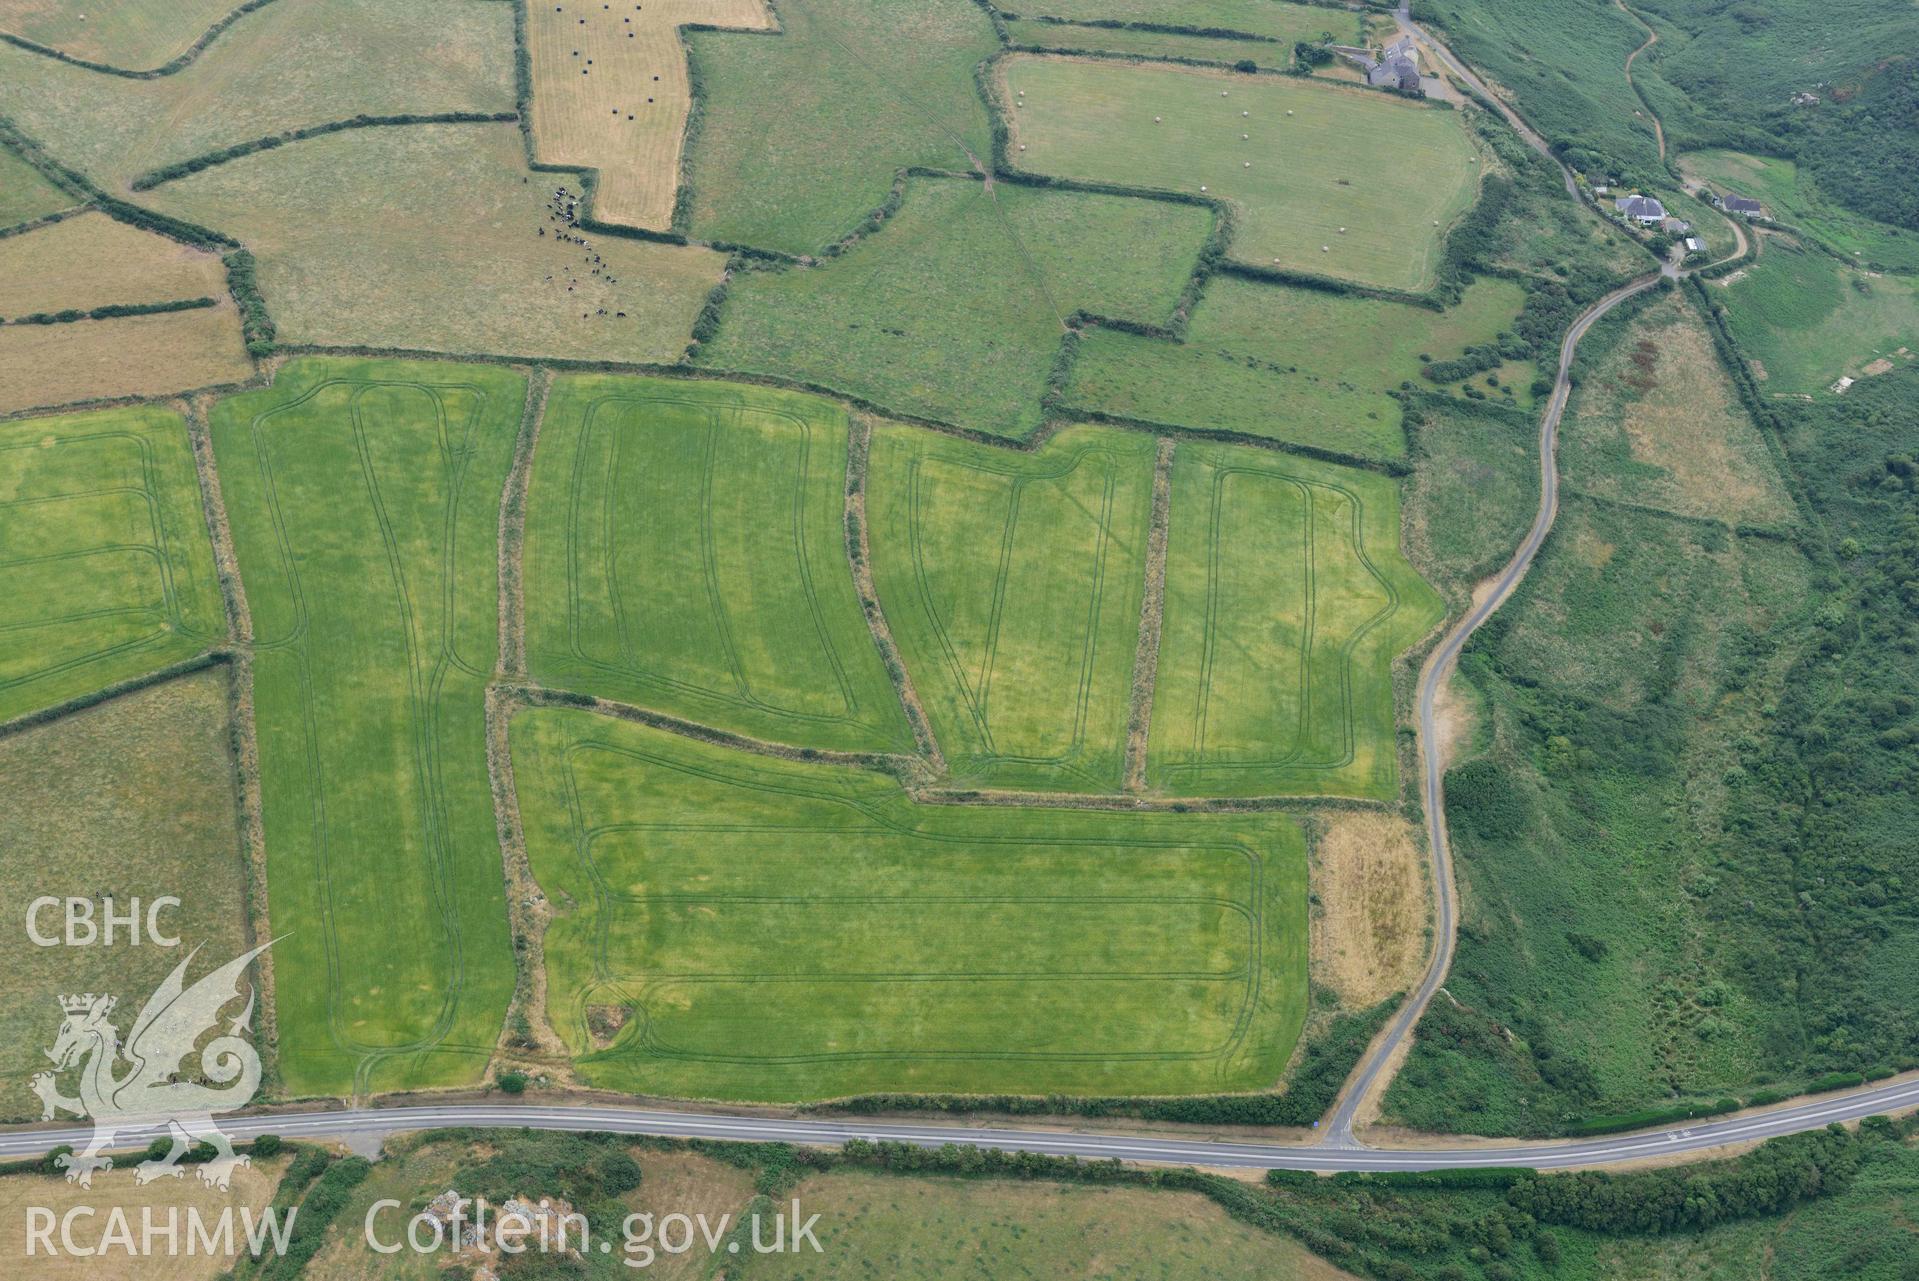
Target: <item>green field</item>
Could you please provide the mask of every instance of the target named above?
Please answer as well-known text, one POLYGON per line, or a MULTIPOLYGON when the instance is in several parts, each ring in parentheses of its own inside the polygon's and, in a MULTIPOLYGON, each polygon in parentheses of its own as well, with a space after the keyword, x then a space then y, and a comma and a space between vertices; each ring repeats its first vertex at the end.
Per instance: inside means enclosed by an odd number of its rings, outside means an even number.
MULTIPOLYGON (((10 1084, 0 1102, 0 1118, 39 1119, 39 1102, 23 1088, 32 1074, 49 1066, 41 1051, 53 1044, 61 1022, 60 994, 85 991, 114 992, 135 1008, 179 960, 179 952, 127 942, 124 930, 113 944, 83 948, 31 947, 23 931, 30 902, 42 896, 112 897, 122 912, 131 900, 175 896, 182 906, 161 911, 158 924, 186 947, 204 946, 207 965, 223 964, 247 949, 246 875, 238 842, 225 670, 215 668, 134 692, 0 740, 0 777, 5 780, 6 803, 0 806, 0 849, 5 851, 7 877, 0 879, 0 908, 15 934, 0 1000, 0 1072, 10 1084)), ((42 933, 60 933, 61 912, 43 908, 37 922, 42 933)))
POLYGON ((1250 59, 1263 70, 1286 71, 1293 63, 1293 45, 1261 40, 1210 37, 1176 33, 1045 22, 1026 18, 1006 19, 1009 47, 1073 54, 1116 54, 1139 58, 1182 59, 1228 64, 1250 59))
POLYGON ((514 766, 532 871, 559 911, 545 933, 549 1016, 591 1084, 634 1092, 748 1100, 803 1100, 877 1089, 980 1092, 1175 1093, 1268 1088, 1279 1076, 1301 1028, 1305 1005, 1305 857, 1299 830, 1282 814, 1165 815, 914 805, 884 775, 739 753, 581 711, 522 711, 512 724, 514 766))
MULTIPOLYGON (((275 133, 365 115, 514 110, 512 15, 508 6, 467 0, 419 0, 399 7, 377 0, 311 0, 296 4, 271 4, 241 19, 183 71, 147 80, 108 76, 0 43, 0 115, 7 116, 60 160, 111 191, 153 168, 275 133)), ((323 208, 325 201, 308 200, 307 209, 323 208)))
POLYGON ((184 421, 176 413, 146 406, 62 417, 0 423, 0 602, 0 722, 166 666, 226 641, 226 629, 184 421))
POLYGON ((1297 792, 1392 799, 1398 783, 1391 661, 1441 619, 1440 600, 1402 558, 1397 487, 1386 477, 1242 447, 1183 443, 1175 455, 1164 619, 1147 762, 1148 784, 1171 794, 1245 796, 1297 792))
POLYGON ((258 282, 285 342, 580 359, 669 362, 682 354, 699 308, 724 267, 724 257, 708 249, 589 235, 590 246, 565 243, 548 233, 547 200, 562 181, 578 192, 578 178, 529 172, 515 124, 430 125, 345 131, 250 156, 144 192, 143 201, 165 213, 214 227, 244 240, 258 259, 258 282), (602 274, 592 274, 588 251, 605 259, 602 274))
POLYGON ((253 625, 256 714, 273 927, 282 1079, 293 1095, 463 1084, 478 1079, 493 1046, 515 978, 485 755, 483 685, 497 663, 497 509, 525 399, 525 379, 499 367, 308 359, 282 368, 272 389, 222 400, 212 415, 214 443, 253 625))
POLYGON ((748 735, 818 748, 911 752, 911 733, 864 619, 846 558, 842 494, 846 479, 846 416, 840 405, 816 398, 737 384, 570 375, 557 380, 547 403, 529 503, 526 578, 529 670, 542 683, 637 704, 748 735))
POLYGON ((1679 167, 1721 195, 1750 196, 1766 207, 1766 217, 1796 227, 1841 254, 1862 263, 1904 271, 1919 271, 1919 236, 1861 216, 1828 198, 1798 165, 1783 156, 1753 156, 1741 151, 1690 151, 1679 158, 1679 167))
POLYGON ((1407 290, 1427 289, 1436 278, 1444 229, 1469 207, 1478 188, 1479 157, 1458 113, 1421 106, 1392 96, 1285 78, 1244 76, 1196 69, 1019 56, 1004 62, 1004 94, 1011 118, 1011 162, 1024 171, 1070 178, 1214 196, 1231 203, 1239 217, 1230 253, 1241 261, 1407 290))
POLYGON ((1014 437, 1027 435, 1042 419, 1041 401, 1071 313, 1085 311, 1150 324, 1168 324, 1211 224, 1203 206, 949 179, 913 179, 900 211, 843 255, 817 266, 736 273, 717 336, 697 353, 701 365, 798 379, 875 402, 882 408, 1014 437))
POLYGON ((1827 256, 1779 237, 1768 237, 1761 259, 1742 273, 1708 286, 1715 300, 1724 303, 1733 335, 1754 366, 1763 393, 1829 395, 1828 387, 1843 375, 1859 378, 1873 361, 1883 359, 1899 367, 1912 361, 1911 351, 1919 348, 1919 284, 1910 277, 1870 274, 1837 263, 1827 256))
POLYGON ((1459 600, 1478 582, 1505 564, 1520 543, 1535 514, 1538 494, 1537 425, 1531 416, 1503 407, 1462 401, 1434 402, 1420 406, 1408 419, 1419 467, 1405 489, 1404 543, 1410 562, 1452 600, 1459 600))
POLYGON ((8 149, 0 146, 0 228, 11 227, 69 207, 77 202, 73 198, 47 180, 32 166, 8 149))
POLYGON ((782 0, 778 7, 780 35, 686 32, 705 110, 684 167, 691 187, 690 231, 702 239, 776 249, 796 254, 814 253, 850 232, 885 198, 898 169, 914 165, 966 172, 970 156, 986 159, 991 139, 987 112, 974 84, 974 68, 999 47, 987 15, 971 0, 921 0, 876 4, 861 0, 782 0))
POLYGON ((1317 42, 1324 32, 1349 42, 1358 35, 1353 17, 1321 6, 1287 3, 1282 0, 1044 0, 1033 12, 1055 22, 1030 15, 1006 19, 1009 44, 1071 52, 1090 51, 1232 63, 1249 58, 1263 69, 1284 70, 1292 66, 1295 41, 1317 42), (1146 30, 1084 25, 1098 22, 1119 22, 1237 32, 1265 39, 1238 39, 1161 30, 1146 30))
POLYGON ((79 6, 36 0, 0 0, 0 29, 79 58, 134 70, 158 67, 184 52, 212 25, 236 7, 235 0, 92 0, 82 13, 79 6))
POLYGON ((1081 344, 1064 400, 1073 408, 1186 427, 1234 431, 1362 456, 1397 459, 1406 453, 1400 406, 1389 393, 1410 379, 1419 387, 1422 358, 1454 359, 1469 345, 1487 343, 1512 324, 1525 298, 1520 285, 1498 278, 1474 282, 1457 305, 1445 311, 1222 276, 1211 281, 1192 316, 1182 343, 1108 329, 1093 330, 1081 344))
POLYGON ((1153 481, 1155 443, 1145 435, 1079 426, 1060 432, 1033 454, 990 448, 910 428, 883 428, 873 436, 868 502, 873 569, 879 599, 957 786, 1116 792, 1121 788, 1153 481))

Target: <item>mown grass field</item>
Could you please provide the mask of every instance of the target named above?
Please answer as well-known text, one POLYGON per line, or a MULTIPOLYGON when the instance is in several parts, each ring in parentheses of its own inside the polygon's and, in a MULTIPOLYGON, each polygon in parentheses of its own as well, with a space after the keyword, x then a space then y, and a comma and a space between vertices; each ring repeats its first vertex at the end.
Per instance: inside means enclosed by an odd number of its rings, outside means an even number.
POLYGON ((816 267, 739 273, 731 284, 718 335, 697 353, 704 366, 798 379, 875 402, 885 409, 1014 437, 1029 434, 1042 420, 1041 400, 1071 313, 1080 310, 1151 324, 1167 324, 1211 225, 1208 209, 1168 202, 945 179, 913 179, 899 212, 845 253, 816 267))
POLYGON ((1734 337, 1753 363, 1763 393, 1827 397, 1829 386, 1842 376, 1862 377, 1879 360, 1896 367, 1909 363, 1919 346, 1919 284, 1910 277, 1872 274, 1846 267, 1823 254, 1782 237, 1769 236, 1762 257, 1750 267, 1711 285, 1713 296, 1725 304, 1734 337))
POLYGON ((681 355, 701 304, 724 267, 721 255, 702 248, 593 236, 588 247, 556 239, 546 203, 561 182, 578 191, 578 180, 527 170, 516 125, 497 123, 354 130, 315 138, 209 169, 146 193, 147 202, 164 212, 215 227, 245 240, 258 259, 258 282, 285 342, 664 363, 681 355), (605 260, 596 276, 588 253, 605 260))
POLYGON ((847 418, 841 405, 814 397, 729 383, 569 375, 558 380, 549 395, 530 495, 526 555, 529 668, 542 683, 636 704, 748 735, 816 748, 911 752, 914 742, 861 610, 844 549, 847 418))
POLYGON ((246 351, 237 309, 229 301, 213 308, 52 325, 8 325, 0 328, 0 413, 124 397, 149 397, 241 382, 251 377, 255 369, 246 351))
POLYGON ((512 15, 507 5, 456 0, 425 0, 399 7, 376 0, 310 0, 297 4, 270 4, 240 19, 187 67, 172 75, 142 80, 108 76, 8 45, 0 45, 0 111, 69 166, 112 190, 151 169, 269 134, 363 115, 514 110, 512 15))
POLYGON ((0 317, 15 318, 31 313, 200 298, 224 298, 227 293, 226 272, 219 256, 116 221, 99 212, 89 212, 0 241, 0 317))
POLYGON ((983 1092, 1175 1093, 1267 1088, 1279 1076, 1301 1027, 1305 1003, 1305 860, 1299 829, 1282 814, 1158 815, 910 804, 892 779, 864 771, 748 755, 569 709, 522 711, 511 726, 518 793, 534 875, 559 910, 545 933, 549 1013, 587 1082, 627 1091, 749 1100, 802 1100, 877 1089, 983 1092))
POLYGON ((55 0, 0 0, 0 29, 81 59, 134 70, 154 68, 185 52, 215 22, 237 7, 233 0, 91 0, 84 7, 55 0))
POLYGON ((1780 527, 1793 521, 1793 506, 1766 443, 1739 402, 1730 379, 1721 366, 1709 333, 1685 295, 1674 291, 1615 324, 1609 317, 1581 348, 1581 361, 1588 362, 1560 437, 1563 474, 1569 486, 1597 496, 1725 522, 1780 527))
POLYGON ((1510 281, 1486 278, 1469 287, 1460 303, 1446 312, 1221 276, 1208 283, 1181 343, 1110 329, 1093 330, 1081 344, 1064 400, 1075 408, 1179 426, 1235 431, 1363 456, 1397 459, 1406 453, 1400 406, 1389 393, 1410 379, 1418 387, 1437 389, 1421 378, 1422 355, 1441 360, 1456 358, 1470 345, 1490 342, 1512 323, 1525 299, 1521 287, 1510 281))
MULTIPOLYGON (((77 948, 31 946, 24 933, 29 904, 42 896, 112 897, 122 913, 135 897, 145 904, 171 894, 182 906, 161 912, 158 924, 187 948, 203 945, 205 962, 217 966, 248 949, 246 888, 236 821, 225 670, 216 668, 135 692, 0 740, 0 777, 6 780, 7 803, 0 807, 0 847, 7 851, 7 876, 0 880, 0 906, 16 933, 0 1001, 0 1072, 9 1084, 0 1099, 0 1118, 38 1120, 42 1105, 25 1087, 31 1075, 50 1066, 41 1051, 53 1045, 63 1019, 59 995, 89 991, 117 993, 134 1012, 184 953, 127 941, 123 930, 112 945, 77 948)), ((43 909, 37 923, 44 934, 62 931, 61 910, 43 909)))
POLYGON ((1458 115, 1385 95, 1273 77, 1253 77, 1199 69, 1017 55, 1003 63, 1003 96, 1009 107, 1013 165, 1040 174, 1213 196, 1231 202, 1239 215, 1230 254, 1238 260, 1406 290, 1424 289, 1435 281, 1444 230, 1474 201, 1480 158, 1458 115))
POLYGON ((1124 756, 1152 495, 1155 442, 1145 435, 1079 426, 1063 431, 1029 454, 977 445, 911 428, 882 428, 873 439, 867 499, 874 581, 889 624, 957 786, 1117 793, 1124 783, 1124 756))
POLYGON ((483 687, 497 660, 497 509, 524 404, 525 380, 499 367, 309 359, 282 368, 273 389, 224 399, 212 412, 213 441, 250 610, 271 918, 282 939, 275 948, 282 1078, 294 1096, 467 1083, 478 1079, 498 1033, 514 977, 484 745, 483 687))
POLYGON ((1826 197, 1792 159, 1726 150, 1704 150, 1687 153, 1677 159, 1682 170, 1722 195, 1742 195, 1761 201, 1769 218, 1798 228, 1843 255, 1866 264, 1907 271, 1919 270, 1919 236, 1856 214, 1826 197))
POLYGON ((876 5, 857 0, 783 0, 778 9, 781 34, 687 33, 705 107, 699 134, 690 152, 691 232, 699 238, 809 254, 847 235, 886 197, 898 168, 915 165, 966 172, 970 156, 989 156, 991 126, 974 81, 974 67, 1000 47, 987 15, 971 0, 934 0, 876 5))
POLYGON ((1351 1276, 1311 1254, 1289 1238, 1237 1222, 1217 1205, 1198 1194, 1008 1180, 914 1179, 878 1172, 847 1170, 812 1176, 794 1190, 809 1212, 820 1212, 822 1256, 756 1256, 738 1275, 749 1280, 818 1277, 822 1260, 838 1261, 824 1274, 850 1279, 887 1277, 903 1281, 955 1281, 962 1277, 1156 1278, 1160 1281, 1337 1281, 1351 1276))
POLYGON ((158 408, 138 407, 68 417, 18 420, 0 425, 0 639, 0 722, 166 666, 225 640, 226 628, 184 422, 178 415, 158 408))
POLYGON ((541 161, 598 170, 592 212, 602 221, 663 230, 671 221, 678 178, 681 145, 691 100, 691 90, 680 25, 693 22, 716 27, 771 30, 777 24, 763 0, 657 0, 649 7, 637 4, 606 5, 574 0, 572 4, 528 4, 527 39, 532 72, 534 137, 541 161))
POLYGON ((1399 552, 1400 519, 1396 486, 1386 477, 1242 447, 1182 443, 1174 459, 1164 618, 1147 759, 1147 783, 1165 794, 1239 796, 1303 793, 1391 799, 1397 788, 1396 736, 1391 667, 1393 659, 1440 620, 1440 601, 1399 552))
POLYGON ((12 227, 69 207, 76 203, 75 199, 55 186, 23 159, 4 147, 0 147, 0 228, 12 227))

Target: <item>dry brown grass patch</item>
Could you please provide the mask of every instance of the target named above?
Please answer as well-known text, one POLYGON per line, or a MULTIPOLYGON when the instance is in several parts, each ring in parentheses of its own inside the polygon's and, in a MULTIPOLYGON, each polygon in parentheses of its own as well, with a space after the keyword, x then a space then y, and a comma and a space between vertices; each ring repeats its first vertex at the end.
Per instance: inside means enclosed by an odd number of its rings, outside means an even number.
POLYGON ((254 373, 243 343, 237 309, 228 301, 214 308, 64 324, 0 327, 0 412, 135 396, 153 396, 244 381, 254 373))
POLYGON ((117 221, 100 212, 91 212, 0 241, 0 316, 15 317, 30 313, 225 296, 225 268, 218 256, 117 221))
POLYGON ((1423 860, 1408 822, 1397 815, 1367 812, 1333 812, 1314 850, 1312 877, 1318 908, 1312 924, 1311 961, 1314 979, 1333 988, 1347 1007, 1366 1007, 1410 986, 1420 975, 1426 951, 1427 889, 1423 860))
POLYGON ((528 42, 532 65, 534 134, 541 161, 599 170, 593 214, 604 221, 662 230, 669 224, 675 199, 681 147, 691 100, 689 75, 679 27, 688 23, 753 30, 771 30, 775 23, 763 0, 656 0, 643 6, 632 2, 605 4, 568 0, 560 4, 534 2, 529 5, 528 42))

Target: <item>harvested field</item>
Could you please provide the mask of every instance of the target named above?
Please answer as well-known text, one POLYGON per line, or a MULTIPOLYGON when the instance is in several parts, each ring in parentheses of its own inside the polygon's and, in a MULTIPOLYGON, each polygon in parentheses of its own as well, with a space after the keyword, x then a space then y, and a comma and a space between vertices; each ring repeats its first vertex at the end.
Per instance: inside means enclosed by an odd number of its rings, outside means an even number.
POLYGON ((255 372, 243 342, 238 310, 228 301, 214 308, 52 325, 8 325, 0 328, 0 413, 93 400, 154 396, 245 381, 255 372))
MULTIPOLYGON (((38 1120, 41 1103, 24 1088, 30 1075, 49 1066, 41 1051, 53 1045, 62 1022, 60 994, 87 991, 115 993, 131 1015, 192 946, 205 946, 204 960, 219 965, 248 949, 246 885, 236 820, 225 669, 215 668, 152 686, 0 740, 0 777, 6 780, 7 805, 0 806, 0 848, 7 851, 7 876, 0 879, 0 908, 16 938, 0 999, 0 1118, 38 1120), (31 901, 45 896, 113 897, 123 910, 134 897, 145 903, 170 894, 182 902, 159 916, 161 930, 182 940, 180 950, 128 943, 123 932, 113 944, 74 949, 29 947, 21 932, 31 901)), ((60 911, 54 908, 39 917, 42 932, 60 931, 60 911)))
POLYGON ((258 1213, 267 1206, 291 1158, 282 1156, 255 1162, 234 1171, 228 1192, 206 1188, 192 1172, 139 1185, 132 1165, 96 1174, 91 1190, 67 1183, 63 1176, 23 1173, 0 1178, 0 1267, 38 1281, 212 1281, 245 1260, 244 1212, 258 1213), (61 1250, 50 1259, 43 1248, 29 1257, 27 1231, 29 1206, 49 1209, 58 1219, 77 1209, 73 1237, 77 1246, 100 1245, 112 1209, 124 1213, 138 1243, 146 1214, 162 1232, 172 1212, 179 1212, 179 1249, 164 1250, 165 1237, 155 1236, 162 1248, 138 1252, 111 1246, 90 1257, 61 1250), (190 1252, 186 1247, 190 1210, 194 1208, 217 1238, 220 1215, 232 1209, 236 1253, 190 1252))
POLYGON ((914 741, 860 608, 844 546, 847 416, 835 402, 770 389, 718 382, 563 375, 549 394, 528 507, 526 565, 529 669, 542 683, 645 707, 755 737, 815 748, 911 752, 914 741))
POLYGON ((699 72, 705 114, 690 154, 691 232, 699 238, 809 255, 855 230, 867 213, 884 200, 899 168, 915 165, 963 172, 990 153, 990 121, 974 80, 975 67, 1000 47, 987 15, 974 0, 931 0, 878 4, 865 0, 779 0, 780 35, 688 32, 688 45, 699 72))
MULTIPOLYGON (((236 144, 297 128, 368 115, 514 111, 512 14, 508 5, 457 0, 413 0, 402 6, 379 0, 305 0, 268 5, 238 21, 185 70, 144 81, 105 75, 0 43, 0 111, 57 157, 108 190, 117 190, 143 172, 236 144)), ((316 186, 298 193, 305 209, 324 208, 316 186)))
POLYGON ((0 318, 67 309, 86 310, 106 305, 148 303, 205 297, 224 298, 227 293, 225 270, 220 256, 114 220, 101 212, 90 212, 17 236, 0 239, 0 318))
POLYGON ((972 444, 912 428, 884 427, 874 435, 868 490, 873 571, 880 601, 957 786, 1112 793, 1120 790, 1151 501, 1155 441, 1142 434, 1087 427, 1068 428, 1031 454, 972 444))
POLYGON ((1439 599, 1402 556, 1396 485, 1383 476, 1242 447, 1186 443, 1175 455, 1163 630, 1147 763, 1148 783, 1163 794, 1249 796, 1293 793, 1390 799, 1397 794, 1396 734, 1391 661, 1442 617, 1439 599))
POLYGON ((1209 281, 1180 343, 1102 327, 1083 339, 1065 395, 1068 406, 1176 426, 1235 431, 1367 457, 1400 458, 1407 452, 1400 405, 1391 395, 1405 381, 1440 391, 1421 378, 1422 356, 1455 359, 1470 345, 1493 342, 1513 321, 1524 301, 1523 289, 1511 281, 1484 278, 1468 287, 1459 303, 1445 311, 1224 276, 1209 281))
POLYGON ((1315 981, 1331 986, 1345 1008, 1366 1008, 1418 982, 1427 950, 1428 896, 1424 857, 1414 842, 1411 825, 1400 815, 1335 811, 1324 817, 1325 828, 1313 850, 1312 886, 1320 910, 1314 915, 1311 961, 1315 981))
POLYGON ((528 3, 527 35, 532 69, 534 137, 541 162, 598 170, 592 209, 598 220, 663 230, 671 221, 691 92, 680 28, 684 24, 769 31, 777 24, 763 0, 656 0, 650 5, 623 3, 613 6, 574 0, 566 4, 528 3))
POLYGON ((575 1073, 604 1088, 719 1099, 797 1101, 874 1090, 1111 1094, 1266 1089, 1281 1073, 1305 1017, 1305 854, 1298 828, 1284 814, 1118 814, 1082 810, 912 805, 892 779, 869 771, 754 756, 570 709, 532 709, 513 719, 512 750, 532 869, 557 911, 545 935, 550 1020, 577 1055, 575 1073), (585 1011, 612 1003, 634 1010, 609 1047, 595 1049, 585 1011))
POLYGON ((274 949, 281 1076, 290 1094, 339 1094, 475 1082, 497 1039, 515 977, 486 757, 483 690, 497 654, 497 511, 525 401, 525 379, 497 366, 307 359, 282 368, 272 389, 230 397, 214 407, 210 429, 254 631, 255 698, 271 918, 284 937, 274 949))
POLYGON ((237 7, 241 0, 86 0, 84 6, 71 0, 0 0, 0 29, 80 59, 133 70, 156 68, 185 52, 211 26, 237 7))
POLYGON ((225 626, 184 423, 175 413, 141 406, 98 413, 0 423, 0 618, 0 723, 167 666, 225 639, 225 626))
POLYGON ((706 249, 596 236, 583 245, 549 207, 562 177, 527 170, 516 125, 497 123, 356 130, 315 138, 216 167, 147 193, 155 208, 242 237, 258 258, 258 282, 285 342, 662 363, 680 356, 702 301, 723 270, 723 256, 706 249))
POLYGON ((1703 323, 1683 296, 1676 293, 1653 303, 1599 339, 1594 372, 1580 382, 1571 417, 1560 435, 1567 482, 1588 493, 1734 524, 1779 525, 1793 519, 1793 508, 1765 442, 1739 403, 1703 323))
POLYGON ((70 207, 77 203, 76 199, 50 182, 31 165, 4 146, 0 146, 0 228, 12 227, 70 207))
POLYGON ((1481 164, 1459 114, 1379 93, 1284 77, 1254 77, 1194 68, 1020 55, 1002 63, 1003 97, 1009 106, 1013 164, 1033 173, 1212 196, 1233 203, 1240 217, 1230 252, 1236 260, 1406 290, 1427 289, 1436 277, 1444 231, 1475 200, 1481 164), (1373 173, 1364 162, 1367 157, 1390 157, 1390 174, 1373 173))
POLYGON ((1159 201, 949 179, 910 179, 903 206, 882 227, 818 267, 740 273, 732 283, 717 338, 699 348, 698 362, 718 368, 795 378, 873 401, 883 408, 1015 437, 1029 434, 1044 418, 1041 403, 1071 312, 1082 311, 1148 324, 1168 323, 1211 225, 1207 209, 1159 201))

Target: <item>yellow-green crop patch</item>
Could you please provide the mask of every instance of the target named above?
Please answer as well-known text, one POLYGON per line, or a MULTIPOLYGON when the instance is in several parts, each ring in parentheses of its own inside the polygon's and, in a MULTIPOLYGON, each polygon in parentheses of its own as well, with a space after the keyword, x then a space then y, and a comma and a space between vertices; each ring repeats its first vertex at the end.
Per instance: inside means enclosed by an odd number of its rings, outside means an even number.
POLYGON ((1476 196, 1481 164, 1458 112, 1430 107, 1380 93, 1274 76, 1253 77, 1193 68, 1020 55, 1002 64, 1013 165, 1034 173, 1216 197, 1232 204, 1239 215, 1230 253, 1236 260, 1405 290, 1428 288, 1436 278, 1444 232, 1476 196))
POLYGON ((497 661, 497 510, 524 404, 525 380, 501 367, 309 359, 283 368, 271 389, 227 398, 212 413, 213 439, 252 620, 256 706, 271 918, 282 939, 274 949, 282 1076, 292 1093, 341 1093, 476 1081, 496 1040, 514 978, 485 751, 484 686, 497 661))
POLYGON ((526 581, 530 669, 540 682, 641 705, 757 737, 841 750, 911 751, 913 740, 860 608, 846 557, 843 518, 847 429, 844 409, 816 397, 730 383, 574 375, 558 379, 548 399, 529 503, 526 581))
POLYGON ((868 486, 871 551, 876 590, 956 784, 964 786, 1103 792, 1121 790, 1156 448, 1151 437, 1108 429, 1080 427, 1062 431, 1033 454, 983 446, 911 428, 883 428, 874 435, 868 486))
POLYGON ((1441 619, 1441 601, 1401 555, 1398 491, 1387 477, 1242 447, 1182 443, 1174 460, 1164 617, 1147 762, 1148 784, 1167 793, 1234 796, 1303 793, 1390 799, 1397 783, 1392 660, 1441 619))
POLYGON ((569 708, 522 711, 510 728, 517 788, 533 872, 558 912, 545 933, 549 1014, 587 1082, 624 1091, 789 1102, 872 1090, 1163 1093, 1266 1088, 1279 1077, 1303 1023, 1306 973, 1305 858, 1299 829, 1281 813, 1183 815, 912 805, 893 780, 864 770, 750 755, 569 708))
POLYGON ((1082 340, 1064 399, 1071 408, 1178 426, 1236 431, 1361 456, 1396 459, 1406 453, 1400 406, 1390 393, 1406 380, 1422 386, 1420 367, 1429 359, 1454 360, 1469 346, 1492 342, 1517 316, 1524 302, 1523 288, 1509 280, 1482 277, 1467 288, 1459 302, 1441 313, 1404 303, 1346 296, 1222 275, 1210 281, 1180 342, 1108 328, 1094 329, 1082 340))
POLYGON ((149 406, 0 424, 0 660, 0 722, 185 659, 226 638, 225 624, 184 421, 176 414, 149 406))

